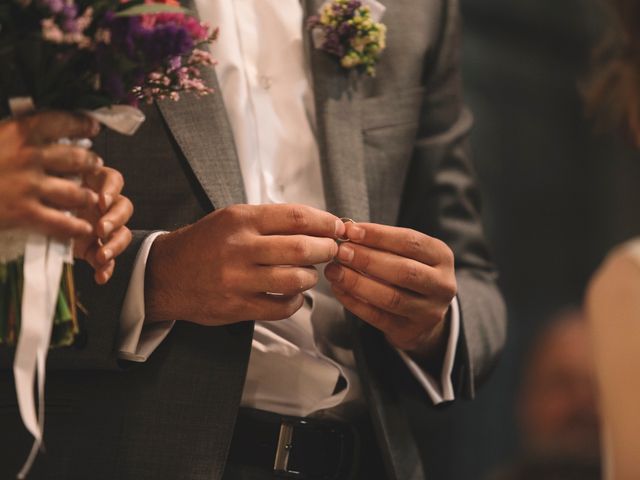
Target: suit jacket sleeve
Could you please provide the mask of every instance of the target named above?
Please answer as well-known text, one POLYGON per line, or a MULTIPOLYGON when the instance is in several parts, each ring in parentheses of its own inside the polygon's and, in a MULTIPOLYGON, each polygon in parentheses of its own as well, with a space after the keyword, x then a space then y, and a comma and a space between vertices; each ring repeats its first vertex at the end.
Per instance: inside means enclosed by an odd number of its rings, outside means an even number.
POLYGON ((481 223, 479 190, 471 158, 468 138, 473 118, 463 103, 459 63, 460 47, 460 24, 458 0, 452 0, 445 3, 437 56, 426 63, 423 82, 426 92, 422 108, 418 132, 399 219, 399 224, 419 230, 445 241, 455 253, 459 301, 461 309, 462 328, 456 364, 456 391, 468 397, 473 397, 476 387, 490 372, 505 341, 506 333, 506 314, 503 300, 496 284, 497 274, 490 258, 481 223))
MULTIPOLYGON (((121 369, 116 348, 119 334, 120 314, 137 253, 144 240, 151 232, 141 231, 134 231, 132 243, 126 251, 116 259, 116 268, 112 279, 104 286, 97 285, 93 279, 93 269, 84 262, 77 262, 74 268, 75 282, 79 301, 86 313, 79 311, 79 318, 81 325, 81 334, 72 347, 49 350, 47 366, 48 370, 65 369, 91 369, 112 370, 121 369)), ((1 364, 2 368, 11 368, 13 361, 10 352, 3 350, 1 364)))

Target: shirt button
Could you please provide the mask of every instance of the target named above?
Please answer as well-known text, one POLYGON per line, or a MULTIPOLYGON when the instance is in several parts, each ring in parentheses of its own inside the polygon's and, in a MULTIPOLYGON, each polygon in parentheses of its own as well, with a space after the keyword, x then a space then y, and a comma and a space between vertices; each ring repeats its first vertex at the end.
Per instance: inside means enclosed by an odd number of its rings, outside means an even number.
POLYGON ((266 75, 261 75, 258 80, 259 80, 259 84, 263 89, 268 90, 271 88, 273 82, 271 77, 266 75))

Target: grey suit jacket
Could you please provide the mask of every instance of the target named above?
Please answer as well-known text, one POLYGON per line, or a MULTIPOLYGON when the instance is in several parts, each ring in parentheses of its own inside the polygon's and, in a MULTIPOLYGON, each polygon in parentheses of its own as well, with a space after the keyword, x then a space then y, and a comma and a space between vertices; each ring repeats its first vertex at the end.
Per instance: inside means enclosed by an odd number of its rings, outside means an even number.
MULTIPOLYGON (((118 260, 117 272, 108 287, 95 287, 89 269, 79 264, 75 270, 81 300, 88 310, 85 339, 72 349, 50 352, 47 383, 46 453, 37 462, 31 478, 112 480, 217 479, 221 477, 245 377, 253 327, 252 320, 232 326, 209 328, 179 321, 169 336, 144 365, 119 362, 116 350, 120 311, 137 250, 150 231, 174 229, 196 221, 213 210, 244 201, 243 185, 232 136, 219 92, 202 100, 187 96, 178 103, 164 102, 146 108, 147 120, 135 138, 127 138, 105 131, 95 144, 107 163, 122 171, 127 183, 126 192, 137 208, 130 225, 134 232, 133 246, 118 260)), ((455 253, 463 325, 455 371, 458 395, 472 397, 479 382, 489 373, 505 340, 506 316, 481 228, 478 191, 466 139, 473 120, 462 104, 458 64, 459 36, 457 0, 395 0, 387 2, 388 46, 372 79, 342 70, 334 59, 309 47, 316 97, 318 136, 328 209, 338 216, 411 227, 446 241, 455 253)), ((424 479, 423 469, 403 411, 399 407, 404 397, 417 395, 428 409, 430 400, 415 385, 381 335, 354 318, 358 365, 389 479, 424 479)), ((0 479, 14 475, 27 453, 31 439, 22 426, 16 408, 12 377, 7 373, 0 377, 0 479)), ((307 15, 316 11, 325 0, 306 0, 307 15)), ((10 351, 2 355, 3 367, 10 366, 10 351)), ((217 86, 214 72, 207 73, 208 81, 217 86)))

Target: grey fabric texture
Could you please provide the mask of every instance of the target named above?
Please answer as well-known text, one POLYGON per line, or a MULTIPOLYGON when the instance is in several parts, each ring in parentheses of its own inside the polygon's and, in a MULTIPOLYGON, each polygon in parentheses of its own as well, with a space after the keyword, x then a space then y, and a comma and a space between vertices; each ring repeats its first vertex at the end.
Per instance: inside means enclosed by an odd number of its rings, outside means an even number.
MULTIPOLYGON (((248 362, 253 325, 250 319, 236 326, 207 328, 179 321, 169 336, 145 364, 131 364, 117 360, 119 318, 132 267, 142 240, 153 230, 171 230, 195 222, 213 210, 245 200, 233 139, 220 93, 199 99, 185 95, 179 103, 165 102, 144 108, 148 119, 133 139, 104 131, 95 144, 106 163, 122 171, 127 182, 126 192, 137 208, 130 224, 136 240, 118 262, 116 273, 108 287, 95 286, 88 268, 79 264, 75 269, 81 300, 88 310, 85 341, 73 349, 51 352, 47 385, 46 453, 37 460, 32 479, 221 480, 248 362)), ((457 0, 396 0, 387 3, 388 46, 373 78, 342 70, 334 59, 307 46, 313 74, 321 161, 328 209, 339 216, 410 227, 445 240, 455 252, 463 327, 456 370, 458 394, 470 397, 491 368, 504 342, 507 319, 480 223, 478 188, 470 158, 467 138, 472 121, 462 102, 458 64, 459 24, 457 0)), ((402 480, 426 477, 402 405, 403 398, 419 396, 425 408, 431 408, 426 392, 421 391, 381 336, 354 318, 358 366, 388 478, 402 480)), ((12 478, 29 450, 30 438, 20 423, 10 372, 0 377, 0 448, 0 478, 12 478)), ((306 0, 306 15, 315 12, 325 0, 306 0)), ((2 351, 2 367, 10 365, 11 352, 2 351)), ((207 71, 207 79, 218 87, 213 71, 207 71)))

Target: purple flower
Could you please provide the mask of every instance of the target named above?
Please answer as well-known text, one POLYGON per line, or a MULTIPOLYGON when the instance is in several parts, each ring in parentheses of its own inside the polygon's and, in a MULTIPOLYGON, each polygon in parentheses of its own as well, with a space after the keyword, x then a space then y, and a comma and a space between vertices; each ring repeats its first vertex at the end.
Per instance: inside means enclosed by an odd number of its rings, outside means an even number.
POLYGON ((111 43, 114 48, 124 53, 127 58, 134 61, 141 61, 155 68, 159 66, 168 59, 185 55, 191 52, 194 47, 193 39, 185 27, 173 23, 157 24, 150 28, 144 27, 141 17, 112 17, 107 19, 104 26, 111 31, 111 43))
POLYGON ((75 4, 65 4, 60 13, 62 18, 61 26, 62 30, 66 33, 75 33, 79 31, 78 24, 77 26, 78 9, 75 4))
POLYGON ((153 64, 159 64, 164 60, 170 57, 186 55, 193 49, 194 45, 193 40, 185 28, 172 24, 158 25, 153 29, 143 32, 140 36, 141 50, 146 58, 153 64))
POLYGON ((356 35, 357 31, 356 27, 347 23, 343 23, 338 26, 337 30, 337 34, 344 40, 348 40, 356 35))
POLYGON ((356 10, 361 7, 362 3, 357 0, 352 0, 345 5, 337 4, 333 4, 332 8, 335 14, 345 17, 345 19, 349 19, 353 18, 356 10))
POLYGON ((326 39, 323 48, 326 51, 339 57, 345 56, 345 51, 346 49, 342 42, 341 36, 336 30, 331 28, 326 28, 326 39))

